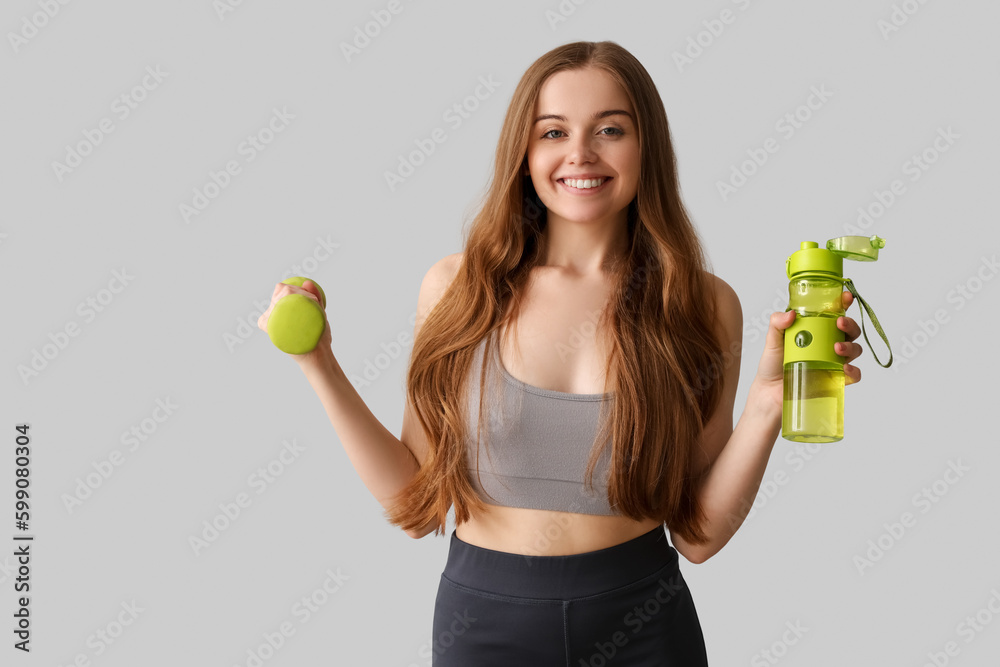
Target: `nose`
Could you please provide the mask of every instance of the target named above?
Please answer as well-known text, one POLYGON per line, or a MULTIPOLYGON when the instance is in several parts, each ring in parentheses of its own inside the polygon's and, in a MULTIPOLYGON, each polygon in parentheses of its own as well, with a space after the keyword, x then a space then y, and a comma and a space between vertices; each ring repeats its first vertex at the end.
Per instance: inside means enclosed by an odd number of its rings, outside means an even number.
POLYGON ((568 150, 567 158, 571 164, 578 164, 592 162, 596 160, 597 154, 593 147, 593 139, 588 133, 577 133, 576 137, 572 138, 566 145, 568 150))

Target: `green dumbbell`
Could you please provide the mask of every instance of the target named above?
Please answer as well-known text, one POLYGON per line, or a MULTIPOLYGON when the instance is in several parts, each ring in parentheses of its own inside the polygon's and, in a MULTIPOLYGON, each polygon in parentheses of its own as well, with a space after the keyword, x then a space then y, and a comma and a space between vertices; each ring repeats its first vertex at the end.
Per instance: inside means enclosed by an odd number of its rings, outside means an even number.
MULTIPOLYGON (((322 307, 309 297, 302 294, 291 294, 282 298, 275 304, 267 321, 267 332, 272 343, 283 352, 291 354, 306 354, 315 348, 324 331, 325 323, 324 311, 326 302, 324 290, 316 282, 322 307)), ((281 282, 301 288, 307 278, 299 277, 292 277, 281 282)))

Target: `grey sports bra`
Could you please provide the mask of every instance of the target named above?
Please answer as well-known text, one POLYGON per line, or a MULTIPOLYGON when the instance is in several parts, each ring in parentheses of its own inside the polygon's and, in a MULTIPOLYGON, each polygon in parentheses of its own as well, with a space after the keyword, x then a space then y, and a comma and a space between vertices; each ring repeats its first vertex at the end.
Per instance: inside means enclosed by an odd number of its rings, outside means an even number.
POLYGON ((586 465, 596 438, 601 408, 610 406, 614 393, 578 394, 555 391, 529 385, 513 377, 504 367, 497 351, 493 350, 486 368, 484 409, 482 429, 477 438, 481 364, 488 336, 479 345, 474 356, 468 380, 466 427, 468 431, 466 464, 473 486, 484 502, 495 505, 602 515, 618 515, 609 506, 607 495, 607 479, 611 448, 610 443, 600 457, 594 471, 592 493, 584 484, 586 465))

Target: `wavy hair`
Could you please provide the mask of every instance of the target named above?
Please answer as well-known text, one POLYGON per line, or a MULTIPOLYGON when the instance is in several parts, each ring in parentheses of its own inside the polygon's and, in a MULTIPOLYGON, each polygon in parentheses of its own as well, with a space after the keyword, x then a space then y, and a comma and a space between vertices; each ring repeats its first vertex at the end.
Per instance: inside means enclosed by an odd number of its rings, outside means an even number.
MULTIPOLYGON (((705 425, 721 399, 722 346, 715 333, 715 295, 700 239, 682 203, 675 158, 663 103, 649 73, 631 53, 613 41, 566 43, 541 56, 525 72, 512 95, 500 133, 491 180, 470 227, 465 231, 464 256, 455 278, 424 321, 415 338, 406 377, 406 392, 430 447, 427 458, 412 480, 396 497, 384 515, 395 526, 414 531, 437 519, 436 534, 444 535, 447 515, 453 504, 457 525, 486 508, 468 478, 463 395, 476 347, 487 335, 516 320, 529 272, 545 258, 546 210, 524 168, 535 106, 543 83, 555 72, 588 67, 599 68, 612 76, 627 94, 634 109, 641 157, 637 195, 628 206, 628 252, 609 262, 610 298, 596 325, 610 341, 605 378, 613 378, 614 402, 602 422, 586 468, 586 484, 592 489, 594 468, 605 446, 611 446, 607 486, 608 500, 616 512, 636 520, 657 518, 692 544, 705 544, 704 513, 695 493, 694 454, 705 425)), ((478 411, 482 425, 483 400, 478 411)))

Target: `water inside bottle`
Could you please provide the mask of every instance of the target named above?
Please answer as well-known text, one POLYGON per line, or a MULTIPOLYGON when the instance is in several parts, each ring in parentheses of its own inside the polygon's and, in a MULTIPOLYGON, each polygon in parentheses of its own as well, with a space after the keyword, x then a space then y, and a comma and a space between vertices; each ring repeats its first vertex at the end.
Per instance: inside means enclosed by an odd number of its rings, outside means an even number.
POLYGON ((790 282, 789 299, 789 308, 797 311, 798 316, 816 316, 837 317, 844 314, 843 301, 843 286, 840 282, 826 279, 811 279, 803 278, 790 282))
POLYGON ((782 438, 799 442, 833 442, 843 439, 844 394, 845 378, 842 366, 824 362, 792 362, 785 365, 782 421, 782 438))

